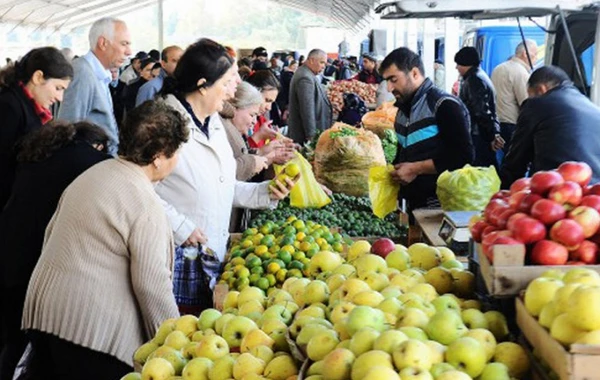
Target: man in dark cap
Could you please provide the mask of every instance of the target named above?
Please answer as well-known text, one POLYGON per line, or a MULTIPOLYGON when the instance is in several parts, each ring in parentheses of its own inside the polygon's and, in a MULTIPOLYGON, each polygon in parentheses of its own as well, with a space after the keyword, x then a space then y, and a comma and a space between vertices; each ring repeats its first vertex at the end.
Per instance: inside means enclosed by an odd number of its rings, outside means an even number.
POLYGON ((142 60, 148 58, 148 54, 144 51, 140 51, 132 58, 130 66, 125 69, 120 75, 119 80, 127 85, 139 78, 140 70, 141 70, 140 65, 142 60))
POLYGON ((464 47, 455 54, 456 67, 462 79, 459 96, 466 106, 469 112, 471 121, 471 133, 473 144, 475 148, 475 166, 488 166, 493 165, 497 167, 496 151, 503 147, 504 141, 500 135, 499 123, 496 115, 495 98, 495 91, 492 82, 485 72, 480 67, 480 57, 476 49, 472 47, 464 47))
POLYGON ((379 84, 383 80, 377 69, 377 58, 374 54, 368 53, 362 54, 362 64, 363 68, 353 79, 366 83, 371 84, 379 84))
POLYGON ((268 58, 268 54, 267 50, 263 47, 258 47, 253 50, 252 55, 252 59, 253 63, 252 68, 254 70, 263 70, 268 68, 267 64, 268 58))

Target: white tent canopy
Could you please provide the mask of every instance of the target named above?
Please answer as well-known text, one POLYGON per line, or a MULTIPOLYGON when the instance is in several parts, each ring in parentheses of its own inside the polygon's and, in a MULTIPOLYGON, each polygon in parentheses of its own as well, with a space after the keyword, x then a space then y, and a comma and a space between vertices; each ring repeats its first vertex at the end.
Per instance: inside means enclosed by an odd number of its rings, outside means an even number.
MULTIPOLYGON (((66 31, 90 24, 98 18, 111 16, 115 17, 138 9, 157 4, 163 0, 0 0, 0 23, 11 23, 21 26, 32 26, 40 28, 48 28, 66 31)), ((360 30, 368 25, 374 6, 374 1, 364 0, 271 0, 276 3, 315 13, 327 17, 339 27, 348 30, 360 30)))

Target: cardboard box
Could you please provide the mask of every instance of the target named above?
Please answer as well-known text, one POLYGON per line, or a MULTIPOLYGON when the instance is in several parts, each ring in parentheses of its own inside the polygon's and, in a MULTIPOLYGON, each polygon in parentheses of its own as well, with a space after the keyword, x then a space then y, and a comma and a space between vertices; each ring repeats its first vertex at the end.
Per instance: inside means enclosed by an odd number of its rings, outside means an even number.
MULTIPOLYGON (((497 297, 513 297, 519 295, 521 291, 525 289, 531 281, 540 276, 549 269, 557 269, 562 271, 566 271, 575 267, 566 265, 560 266, 525 265, 525 247, 517 245, 497 245, 493 247, 494 251, 494 264, 490 263, 486 256, 483 254, 481 244, 476 244, 476 252, 479 263, 480 271, 490 295, 497 297)), ((585 267, 595 270, 600 273, 600 265, 591 265, 585 267)))
POLYGON ((521 298, 517 296, 516 301, 516 309, 517 323, 525 338, 539 353, 542 358, 558 375, 563 380, 600 380, 600 345, 571 345, 569 351, 565 348, 549 334, 548 330, 539 324, 537 320, 528 313, 521 298))

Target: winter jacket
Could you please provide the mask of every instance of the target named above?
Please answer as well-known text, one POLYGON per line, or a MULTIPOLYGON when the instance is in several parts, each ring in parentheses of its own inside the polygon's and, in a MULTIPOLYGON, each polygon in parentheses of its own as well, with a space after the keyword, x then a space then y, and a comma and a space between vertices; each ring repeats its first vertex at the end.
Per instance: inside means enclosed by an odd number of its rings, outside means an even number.
POLYGON ((464 75, 460 90, 459 96, 466 106, 470 114, 471 128, 471 133, 475 135, 480 135, 484 141, 493 142, 495 135, 500 133, 498 120, 496 115, 495 96, 495 91, 492 82, 485 72, 480 67, 473 67, 464 75))

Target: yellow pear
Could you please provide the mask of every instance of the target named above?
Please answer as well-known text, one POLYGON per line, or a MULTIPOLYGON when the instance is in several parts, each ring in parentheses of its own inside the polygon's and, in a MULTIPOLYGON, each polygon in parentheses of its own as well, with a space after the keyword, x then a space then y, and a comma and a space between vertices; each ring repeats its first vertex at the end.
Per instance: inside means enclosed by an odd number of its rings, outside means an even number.
POLYGON ((351 380, 362 380, 369 371, 373 366, 377 366, 386 367, 390 369, 393 369, 392 359, 391 355, 383 351, 373 350, 364 353, 356 358, 352 366, 351 375, 351 380))
POLYGON ((142 380, 167 380, 176 375, 173 367, 170 362, 165 359, 161 358, 152 358, 145 363, 142 372, 142 380))
POLYGON ((233 375, 234 379, 238 380, 242 379, 244 375, 253 373, 254 374, 261 375, 265 368, 265 362, 262 360, 255 357, 249 353, 243 353, 238 357, 237 357, 233 366, 233 375))
POLYGON ((175 325, 175 330, 183 332, 187 336, 192 336, 192 334, 198 330, 197 326, 198 320, 197 316, 191 315, 183 315, 176 320, 175 325))
POLYGON ((349 350, 341 348, 340 349, 336 349, 328 354, 323 360, 323 377, 329 380, 341 380, 350 379, 353 364, 355 360, 355 355, 349 350))
POLYGON ((159 346, 158 344, 152 341, 151 341, 144 344, 137 349, 134 354, 134 360, 136 363, 143 364, 145 363, 149 355, 153 353, 159 346))
POLYGON ((321 360, 313 363, 308 369, 306 374, 307 376, 316 375, 320 375, 322 374, 324 361, 322 360, 321 360))
POLYGON ((272 338, 260 329, 256 329, 247 333, 242 340, 240 347, 240 350, 242 353, 249 352, 251 348, 258 346, 266 346, 272 348, 275 342, 272 338))
POLYGON ((336 331, 328 330, 317 334, 310 339, 307 345, 306 350, 308 356, 311 360, 316 361, 322 360, 328 353, 334 350, 339 343, 339 341, 336 331))
POLYGON ((379 305, 385 298, 378 292, 374 290, 368 290, 359 293, 355 295, 352 299, 352 303, 358 306, 362 305, 367 306, 375 307, 379 305))
POLYGON ((271 360, 267 365, 263 373, 264 376, 271 380, 285 380, 292 376, 297 375, 299 371, 295 361, 290 355, 286 354, 275 357, 271 360))
POLYGON ((258 345, 260 346, 255 346, 251 348, 249 352, 254 356, 262 360, 267 364, 273 359, 274 355, 272 348, 262 345, 258 345))
POLYGON ((233 367, 235 362, 235 358, 230 355, 226 355, 214 361, 213 367, 209 371, 209 380, 225 380, 233 378, 233 367))
POLYGON ((375 366, 369 369, 369 370, 361 380, 400 380, 400 376, 394 370, 387 367, 381 366, 375 366))
POLYGON ((223 310, 226 310, 232 308, 237 308, 238 306, 238 297, 240 293, 239 291, 231 291, 226 294, 226 295, 224 299, 223 306, 223 310))

